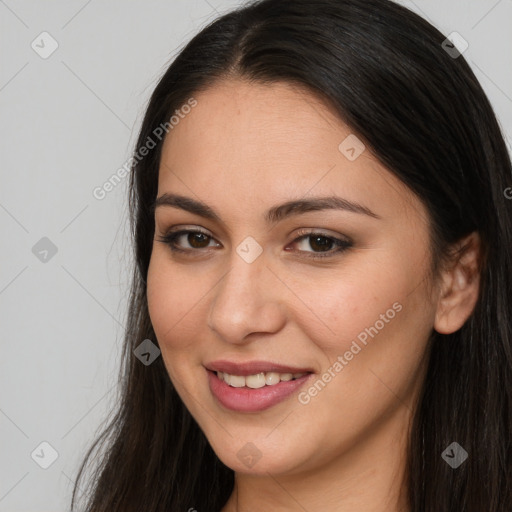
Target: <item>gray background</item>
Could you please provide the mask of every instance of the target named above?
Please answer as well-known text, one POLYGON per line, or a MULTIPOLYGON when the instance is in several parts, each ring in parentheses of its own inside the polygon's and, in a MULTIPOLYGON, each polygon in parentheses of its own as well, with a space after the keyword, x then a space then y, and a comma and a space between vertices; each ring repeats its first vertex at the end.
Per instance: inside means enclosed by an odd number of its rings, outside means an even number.
MULTIPOLYGON (((121 167, 130 155, 147 100, 158 79, 176 52, 206 23, 240 2, 233 0, 167 0, 163 1, 77 0, 31 1, 0 0, 0 152, 1 156, 0 221, 2 237, 0 271, 1 356, 0 361, 0 512, 34 512, 67 510, 77 466, 101 422, 115 402, 118 366, 131 264, 126 205, 126 179, 100 201, 91 193, 121 167), (51 49, 52 40, 40 34, 46 30, 59 46, 47 59, 39 55, 51 49), (51 463, 52 449, 40 444, 47 441, 59 455, 47 470, 39 466, 51 463), (54 255, 48 245, 47 237, 58 251, 54 255)), ((456 30, 470 43, 465 55, 494 105, 510 147, 512 139, 512 0, 449 1, 445 0, 403 0, 403 4, 422 14, 447 35, 456 30)))

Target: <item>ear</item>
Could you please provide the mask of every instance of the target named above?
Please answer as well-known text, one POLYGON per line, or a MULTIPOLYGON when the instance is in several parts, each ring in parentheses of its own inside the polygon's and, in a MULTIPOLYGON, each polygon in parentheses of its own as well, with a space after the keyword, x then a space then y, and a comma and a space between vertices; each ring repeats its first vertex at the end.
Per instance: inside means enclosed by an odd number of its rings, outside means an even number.
POLYGON ((450 334, 461 328, 473 311, 478 298, 480 285, 481 239, 477 232, 473 232, 465 238, 456 243, 452 249, 454 255, 451 262, 441 272, 441 282, 434 325, 434 329, 440 334, 450 334))

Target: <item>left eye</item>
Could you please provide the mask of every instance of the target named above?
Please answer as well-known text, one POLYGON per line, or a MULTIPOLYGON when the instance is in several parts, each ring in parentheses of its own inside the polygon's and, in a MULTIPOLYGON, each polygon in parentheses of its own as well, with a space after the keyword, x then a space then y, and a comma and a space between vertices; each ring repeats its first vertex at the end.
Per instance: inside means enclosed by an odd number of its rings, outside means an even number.
POLYGON ((297 244, 302 247, 301 252, 311 253, 313 254, 308 254, 308 257, 326 257, 343 251, 350 247, 353 244, 347 240, 340 239, 320 233, 309 233, 297 238, 293 243, 297 244), (309 247, 312 251, 306 249, 309 247), (324 254, 316 254, 318 253, 326 253, 324 254))
MULTIPOLYGON (((307 257, 318 258, 327 257, 343 251, 352 246, 352 242, 342 239, 340 239, 320 233, 307 233, 295 239, 290 245, 296 244, 301 247, 297 252, 304 253, 307 257)), ((221 245, 208 234, 197 230, 181 230, 160 237, 159 241, 168 245, 173 252, 192 253, 199 249, 205 249, 211 247, 218 247, 221 245), (213 245, 209 244, 213 241, 213 245)))
POLYGON ((314 250, 310 252, 332 252, 332 249, 335 248, 334 252, 346 249, 351 244, 347 241, 324 235, 320 233, 309 233, 311 234, 304 235, 293 242, 302 245, 303 251, 305 248, 307 253, 307 246, 311 247, 314 250))

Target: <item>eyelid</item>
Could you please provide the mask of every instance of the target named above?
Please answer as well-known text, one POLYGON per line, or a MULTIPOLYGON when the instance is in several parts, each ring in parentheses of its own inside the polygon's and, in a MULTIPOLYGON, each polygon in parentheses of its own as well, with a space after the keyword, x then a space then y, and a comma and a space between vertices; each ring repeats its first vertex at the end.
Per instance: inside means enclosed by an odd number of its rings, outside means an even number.
POLYGON ((214 238, 212 234, 207 230, 206 229, 196 225, 175 225, 177 226, 173 226, 167 230, 163 230, 165 231, 165 235, 172 234, 177 232, 186 231, 199 232, 206 235, 211 237, 214 238))
MULTIPOLYGON (((314 234, 321 235, 330 238, 336 239, 340 239, 341 241, 352 242, 350 238, 344 235, 339 234, 330 232, 330 230, 326 230, 322 228, 301 228, 295 233, 296 237, 291 241, 296 241, 297 237, 314 234)), ((206 235, 212 238, 216 238, 207 230, 199 226, 195 225, 176 225, 165 231, 164 236, 178 232, 185 231, 198 232, 206 235)))
MULTIPOLYGON (((332 232, 332 231, 321 228, 301 228, 295 233, 297 237, 301 237, 309 235, 318 235, 348 243, 354 243, 348 236, 337 233, 332 232)), ((298 238, 294 238, 293 242, 294 241, 298 238)))

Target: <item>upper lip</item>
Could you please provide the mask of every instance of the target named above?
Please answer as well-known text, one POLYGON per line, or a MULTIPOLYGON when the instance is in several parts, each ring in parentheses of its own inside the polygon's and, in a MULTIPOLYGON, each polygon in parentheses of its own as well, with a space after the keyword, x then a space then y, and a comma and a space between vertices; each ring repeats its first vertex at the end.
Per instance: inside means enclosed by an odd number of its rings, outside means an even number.
POLYGON ((209 370, 227 373, 233 375, 246 376, 264 372, 289 373, 295 374, 302 373, 310 373, 314 372, 310 368, 302 367, 292 367, 287 365, 283 365, 265 361, 258 360, 246 362, 236 362, 224 360, 216 360, 204 366, 209 370))

